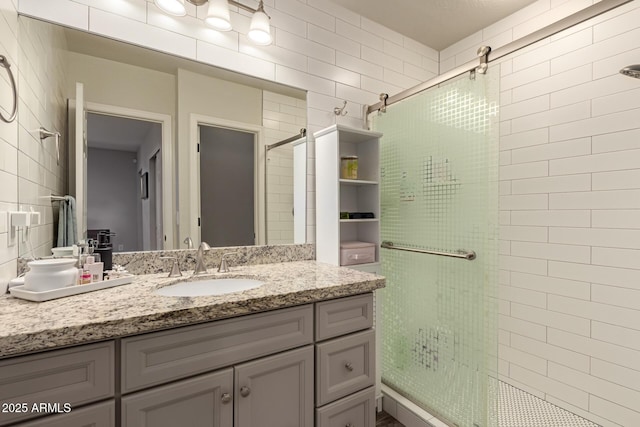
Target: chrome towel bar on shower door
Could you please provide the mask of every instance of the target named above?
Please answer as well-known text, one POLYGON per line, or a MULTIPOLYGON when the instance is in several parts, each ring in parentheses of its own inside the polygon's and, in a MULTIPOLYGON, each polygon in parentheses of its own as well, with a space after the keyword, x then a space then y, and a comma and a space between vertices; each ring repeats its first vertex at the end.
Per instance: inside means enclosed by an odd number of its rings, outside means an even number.
POLYGON ((405 251, 449 257, 465 259, 470 261, 476 259, 476 254, 474 251, 458 250, 454 252, 448 252, 429 250, 406 247, 401 246, 397 246, 392 242, 388 241, 384 241, 380 244, 382 248, 389 249, 405 251))

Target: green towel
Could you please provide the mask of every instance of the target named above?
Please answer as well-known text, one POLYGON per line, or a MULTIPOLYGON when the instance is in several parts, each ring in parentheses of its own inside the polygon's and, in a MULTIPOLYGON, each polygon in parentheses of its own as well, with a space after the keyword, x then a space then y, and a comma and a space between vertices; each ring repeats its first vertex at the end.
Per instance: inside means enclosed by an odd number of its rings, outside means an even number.
POLYGON ((66 195, 64 201, 61 201, 59 211, 58 236, 57 243, 57 247, 64 247, 73 245, 77 243, 77 225, 76 220, 75 197, 66 195))

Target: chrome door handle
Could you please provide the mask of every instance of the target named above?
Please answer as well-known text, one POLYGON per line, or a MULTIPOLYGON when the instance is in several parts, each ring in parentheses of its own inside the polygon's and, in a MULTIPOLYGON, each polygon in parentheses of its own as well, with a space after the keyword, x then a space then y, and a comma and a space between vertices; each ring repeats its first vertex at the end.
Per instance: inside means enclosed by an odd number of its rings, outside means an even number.
POLYGON ((231 402, 232 399, 230 394, 228 393, 223 393, 221 396, 221 401, 223 404, 227 404, 231 402))
POLYGON ((245 386, 242 386, 240 389, 240 394, 242 397, 246 397, 250 395, 251 391, 249 387, 245 386))

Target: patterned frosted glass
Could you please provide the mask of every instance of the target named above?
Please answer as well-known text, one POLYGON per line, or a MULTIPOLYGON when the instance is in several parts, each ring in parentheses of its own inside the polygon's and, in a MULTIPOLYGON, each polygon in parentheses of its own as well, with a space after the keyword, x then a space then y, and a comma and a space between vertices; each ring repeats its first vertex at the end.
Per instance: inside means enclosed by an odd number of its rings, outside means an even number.
POLYGON ((478 254, 475 261, 385 249, 381 249, 382 272, 387 279, 387 287, 379 293, 382 307, 383 362, 382 371, 383 382, 426 410, 460 427, 495 426, 495 397, 492 388, 497 366, 496 289, 497 285, 498 149, 498 78, 490 68, 488 75, 479 75, 472 81, 467 75, 389 107, 386 113, 374 115, 372 119, 373 128, 384 134, 381 141, 381 239, 402 246, 443 251, 472 250, 478 254))

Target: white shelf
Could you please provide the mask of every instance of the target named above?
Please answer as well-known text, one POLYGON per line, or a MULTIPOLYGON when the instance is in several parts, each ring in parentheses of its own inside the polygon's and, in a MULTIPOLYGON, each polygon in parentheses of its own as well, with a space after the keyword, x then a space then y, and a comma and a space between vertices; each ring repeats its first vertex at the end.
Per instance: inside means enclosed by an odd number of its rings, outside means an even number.
POLYGON ((316 154, 316 260, 340 266, 340 241, 358 241, 375 243, 375 263, 367 264, 371 271, 379 271, 380 239, 380 140, 381 133, 338 125, 314 133, 316 154), (358 179, 340 179, 341 158, 346 156, 356 156, 358 160, 358 179), (372 212, 375 218, 351 219, 340 219, 340 212, 372 212))
POLYGON ((380 183, 377 181, 363 180, 345 179, 341 179, 338 181, 342 184, 349 185, 377 185, 380 183))
POLYGON ((372 139, 379 139, 383 133, 354 128, 342 125, 334 125, 314 133, 314 139, 329 134, 340 133, 340 138, 342 142, 351 143, 357 143, 370 141, 372 139))
POLYGON ((375 274, 379 274, 380 264, 379 262, 375 262, 373 263, 369 263, 357 264, 342 266, 340 267, 346 268, 350 268, 356 270, 363 271, 375 274))

